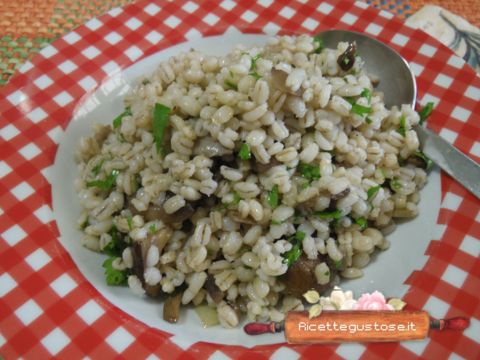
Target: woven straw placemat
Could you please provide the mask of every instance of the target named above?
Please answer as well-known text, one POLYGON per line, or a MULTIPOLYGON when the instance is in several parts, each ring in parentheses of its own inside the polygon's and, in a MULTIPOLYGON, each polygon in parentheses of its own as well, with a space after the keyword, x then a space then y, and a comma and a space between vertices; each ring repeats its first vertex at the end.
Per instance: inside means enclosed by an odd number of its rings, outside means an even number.
MULTIPOLYGON (((0 0, 0 86, 5 84, 18 68, 37 51, 65 33, 93 18, 106 12, 112 8, 132 2, 135 0, 0 0)), ((367 0, 367 3, 391 12, 402 18, 407 17, 426 4, 437 4, 459 15, 464 17, 476 26, 480 26, 480 0, 367 0)))

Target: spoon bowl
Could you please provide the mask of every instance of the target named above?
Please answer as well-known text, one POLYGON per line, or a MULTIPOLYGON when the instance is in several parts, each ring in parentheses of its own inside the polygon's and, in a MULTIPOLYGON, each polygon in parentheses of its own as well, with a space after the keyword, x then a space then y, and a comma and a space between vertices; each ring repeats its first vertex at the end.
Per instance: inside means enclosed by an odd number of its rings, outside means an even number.
MULTIPOLYGON (((365 68, 367 72, 376 76, 381 80, 375 90, 383 91, 385 104, 388 109, 395 105, 409 104, 415 109, 417 91, 415 77, 409 66, 408 62, 397 52, 385 44, 364 34, 347 30, 334 30, 325 31, 318 34, 326 47, 333 48, 337 47, 338 42, 356 42, 357 50, 365 62, 365 68)), ((434 161, 439 167, 461 183, 468 190, 480 199, 480 166, 474 161, 453 146, 443 138, 424 127, 417 125, 415 129, 419 138, 424 153, 434 161)))
POLYGON ((329 48, 336 48, 338 42, 347 42, 356 41, 357 51, 365 62, 365 68, 369 74, 373 74, 381 80, 376 89, 384 93, 384 100, 387 108, 395 105, 410 104, 414 107, 416 99, 417 91, 415 77, 410 68, 408 63, 401 55, 391 48, 383 43, 375 39, 361 33, 345 30, 327 30, 319 34, 325 46, 329 48))

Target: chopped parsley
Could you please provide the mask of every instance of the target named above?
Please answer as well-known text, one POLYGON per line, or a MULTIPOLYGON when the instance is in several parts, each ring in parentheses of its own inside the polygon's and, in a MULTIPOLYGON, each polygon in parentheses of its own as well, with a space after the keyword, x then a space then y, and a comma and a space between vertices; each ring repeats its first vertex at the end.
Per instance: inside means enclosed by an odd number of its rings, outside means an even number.
POLYGON ((151 83, 149 79, 145 79, 142 81, 142 85, 147 85, 151 83))
POLYGON ((284 253, 283 256, 284 260, 283 261, 289 267, 295 263, 301 255, 302 251, 302 242, 304 239, 306 234, 305 233, 301 231, 297 231, 294 235, 289 238, 289 241, 293 243, 293 245, 292 249, 284 253))
POLYGON ((249 160, 251 157, 251 153, 250 148, 248 144, 244 143, 241 147, 238 154, 238 157, 243 160, 249 160))
POLYGON ((115 286, 116 285, 126 285, 127 283, 128 274, 127 271, 123 271, 117 270, 113 268, 112 264, 115 259, 115 257, 110 257, 103 262, 102 266, 105 270, 105 273, 107 285, 115 286))
POLYGON ((82 230, 86 230, 84 229, 89 226, 89 221, 88 216, 85 221, 80 225, 80 227, 82 230))
POLYGON ((295 240, 299 241, 303 241, 304 239, 306 234, 302 231, 297 231, 294 236, 295 240))
POLYGON ((362 116, 366 114, 370 114, 372 112, 372 108, 368 106, 365 106, 355 103, 352 105, 351 112, 353 113, 362 116))
POLYGON ((404 115, 402 115, 399 120, 399 127, 396 131, 404 137, 406 136, 406 119, 404 115))
POLYGON ((316 48, 314 49, 314 53, 319 54, 323 51, 324 47, 323 41, 320 36, 315 36, 314 39, 314 44, 316 44, 316 48))
POLYGON ((377 185, 377 186, 370 187, 367 192, 367 200, 369 201, 374 198, 376 194, 377 194, 381 187, 381 185, 377 185))
POLYGON ((365 230, 367 228, 368 224, 367 220, 363 217, 361 217, 356 219, 355 220, 355 224, 359 225, 360 229, 361 230, 365 230))
POLYGON ((253 77, 257 80, 258 80, 263 77, 255 71, 251 72, 248 74, 253 77))
POLYGON ((122 123, 123 118, 126 116, 128 116, 132 115, 132 113, 130 107, 127 107, 124 111, 113 120, 113 128, 116 129, 120 127, 122 123))
POLYGON ((154 140, 156 145, 157 153, 162 154, 164 151, 164 137, 166 129, 168 125, 169 120, 169 116, 171 112, 170 108, 160 103, 156 103, 154 108, 153 117, 153 132, 154 140))
POLYGON ((270 190, 267 196, 267 202, 269 203, 270 207, 274 209, 275 208, 278 206, 279 202, 279 194, 278 185, 274 185, 272 189, 273 190, 270 190))
POLYGON ((118 230, 115 226, 113 226, 108 233, 111 237, 111 241, 103 248, 103 252, 111 256, 121 256, 123 251, 128 245, 124 240, 122 236, 118 230))
POLYGON ((255 55, 257 56, 252 57, 251 61, 251 65, 250 70, 255 71, 256 71, 257 66, 256 61, 257 63, 257 60, 261 58, 261 55, 259 54, 255 55))
POLYGON ((373 120, 369 117, 367 115, 366 119, 366 123, 368 124, 372 124, 373 122, 373 120))
POLYGON ((116 179, 119 174, 119 170, 114 169, 104 180, 98 180, 88 181, 86 184, 87 187, 96 187, 102 190, 106 191, 110 191, 115 185, 116 179))
POLYGON ((222 204, 213 210, 222 210, 227 209, 231 206, 234 205, 238 205, 239 203, 242 199, 237 192, 234 191, 233 194, 233 200, 229 202, 222 204))
POLYGON ((366 98, 370 104, 372 96, 371 92, 368 88, 364 88, 361 94, 359 95, 362 97, 366 98))
POLYGON ((301 175, 303 177, 311 182, 312 181, 317 180, 321 177, 320 172, 320 167, 317 165, 312 165, 300 162, 297 168, 298 171, 301 175))
POLYGON ((341 269, 343 265, 343 261, 342 260, 338 260, 334 262, 335 269, 339 270, 341 269))
POLYGON ((95 165, 92 169, 92 173, 96 178, 100 172, 105 161, 103 158, 102 160, 95 165))
POLYGON ((149 232, 152 234, 156 233, 157 229, 156 224, 151 224, 149 227, 149 232))
POLYGON ((394 180, 390 181, 390 188, 395 191, 397 191, 401 189, 402 188, 402 184, 396 179, 392 179, 394 180))
MULTIPOLYGON (((364 106, 356 103, 356 100, 352 97, 344 97, 344 99, 352 105, 351 112, 360 116, 362 116, 366 114, 370 114, 372 112, 372 108, 368 106, 364 106)), ((364 91, 367 90, 368 92, 368 89, 364 89, 364 91)))
POLYGON ((132 230, 133 228, 133 220, 131 215, 130 214, 127 218, 127 222, 129 230, 132 230))
POLYGON ((342 216, 342 210, 338 209, 337 210, 329 211, 318 211, 314 212, 314 215, 324 220, 330 220, 332 219, 337 220, 341 218, 342 216))
POLYGON ((419 124, 422 125, 431 114, 433 110, 434 104, 433 102, 428 102, 427 105, 422 108, 418 113, 420 117, 420 119, 419 124))
POLYGON ((433 166, 433 161, 426 155, 422 152, 423 151, 418 150, 416 152, 415 150, 414 156, 415 156, 421 159, 425 162, 425 168, 428 172, 433 166))
POLYGON ((224 85, 233 90, 238 91, 238 89, 237 84, 236 84, 229 80, 225 80, 224 85))

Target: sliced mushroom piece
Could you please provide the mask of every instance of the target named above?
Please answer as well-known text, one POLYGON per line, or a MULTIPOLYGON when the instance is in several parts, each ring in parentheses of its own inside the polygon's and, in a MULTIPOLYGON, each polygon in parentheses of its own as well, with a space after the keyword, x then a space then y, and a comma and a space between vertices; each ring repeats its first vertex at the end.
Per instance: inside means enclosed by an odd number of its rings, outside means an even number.
POLYGON ((141 282, 143 288, 145 289, 145 285, 144 270, 145 269, 144 264, 142 248, 142 243, 137 241, 138 242, 134 242, 132 250, 133 264, 133 271, 134 275, 136 275, 141 282))
POLYGON ((155 298, 161 295, 162 293, 162 288, 161 284, 154 285, 150 285, 146 283, 145 286, 145 290, 146 294, 150 297, 155 298))
POLYGON ((349 187, 346 188, 346 189, 336 194, 332 195, 331 199, 335 201, 337 201, 349 195, 350 191, 351 191, 349 187))
POLYGON ((345 71, 349 71, 353 66, 355 62, 356 50, 356 43, 354 42, 349 42, 347 48, 343 53, 339 55, 337 59, 337 63, 341 69, 345 71))
POLYGON ((182 296, 182 292, 178 292, 176 293, 168 296, 164 304, 163 311, 163 319, 168 322, 171 323, 177 323, 179 319, 180 315, 180 308, 182 296))
POLYGON ((251 160, 251 163, 252 167, 256 173, 265 173, 271 169, 273 167, 279 165, 283 165, 277 159, 273 158, 271 158, 271 159, 267 164, 263 164, 259 162, 254 159, 251 160))
POLYGON ((195 211, 193 207, 189 202, 184 207, 178 210, 172 214, 167 214, 163 207, 164 206, 151 204, 148 209, 144 212, 139 214, 144 216, 145 220, 148 221, 160 220, 166 224, 181 223, 191 217, 195 211))
POLYGON ((103 143, 111 132, 112 132, 112 129, 110 125, 103 125, 97 124, 95 127, 95 132, 94 137, 100 147, 101 147, 103 143))
POLYGON ((290 266, 285 275, 283 275, 281 280, 286 286, 286 292, 298 298, 301 298, 303 294, 309 290, 316 290, 320 295, 330 288, 333 280, 335 278, 336 270, 329 266, 330 270, 330 282, 324 285, 318 284, 315 274, 315 270, 316 266, 323 262, 327 262, 326 256, 320 256, 316 259, 308 259, 306 255, 302 254, 298 260, 290 266))
POLYGON ((286 93, 297 96, 302 96, 303 92, 303 90, 301 87, 296 91, 295 92, 286 86, 286 81, 289 74, 283 70, 277 69, 272 69, 271 74, 273 83, 275 87, 286 93))
POLYGON ((215 278, 211 275, 209 274, 205 283, 204 287, 212 299, 216 304, 220 303, 223 299, 225 295, 216 284, 215 282, 215 278))
POLYGON ((149 242, 150 240, 151 245, 155 245, 158 249, 160 254, 164 248, 167 244, 171 237, 173 233, 173 231, 170 227, 166 227, 161 229, 155 233, 148 236, 149 242))

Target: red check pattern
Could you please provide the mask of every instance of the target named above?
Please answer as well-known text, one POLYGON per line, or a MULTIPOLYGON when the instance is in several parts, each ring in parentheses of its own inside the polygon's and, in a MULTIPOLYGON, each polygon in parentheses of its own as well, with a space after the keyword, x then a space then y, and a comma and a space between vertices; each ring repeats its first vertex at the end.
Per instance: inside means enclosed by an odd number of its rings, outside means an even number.
POLYGON ((310 33, 329 28, 343 28, 367 32, 394 47, 410 62, 417 76, 420 102, 434 101, 437 105, 428 125, 475 160, 480 161, 480 78, 448 49, 424 33, 410 28, 387 12, 375 10, 362 2, 328 0, 323 2, 313 1, 268 0, 232 2, 192 1, 177 0, 173 2, 142 1, 114 10, 81 26, 44 49, 1 89, 0 104, 0 297, 0 355, 7 359, 24 358, 111 358, 117 356, 129 358, 207 358, 224 359, 313 357, 318 358, 388 358, 409 359, 418 357, 444 359, 455 355, 469 359, 480 358, 480 303, 478 292, 480 285, 480 202, 449 177, 442 173, 442 203, 435 236, 427 250, 428 259, 422 269, 416 269, 406 281, 410 288, 404 299, 411 307, 428 310, 435 317, 464 316, 471 318, 472 326, 463 333, 441 332, 432 333, 429 340, 417 343, 326 346, 291 346, 284 344, 257 347, 253 349, 204 343, 188 344, 164 332, 150 328, 113 307, 84 278, 57 240, 59 235, 52 216, 49 177, 49 169, 53 164, 58 142, 76 107, 108 77, 142 58, 199 34, 205 36, 223 34, 231 25, 245 33, 291 34, 310 33))

